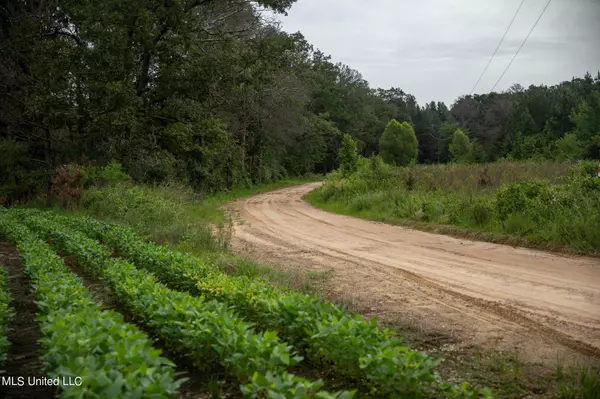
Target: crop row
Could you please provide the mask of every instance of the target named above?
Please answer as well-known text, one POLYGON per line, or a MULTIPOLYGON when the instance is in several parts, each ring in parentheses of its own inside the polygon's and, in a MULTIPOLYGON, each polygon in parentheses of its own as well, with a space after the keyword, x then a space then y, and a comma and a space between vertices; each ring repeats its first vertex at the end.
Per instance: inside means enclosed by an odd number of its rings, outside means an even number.
POLYGON ((50 246, 37 238, 26 228, 5 213, 0 213, 0 235, 5 235, 16 244, 27 273, 31 280, 42 335, 41 339, 44 371, 49 378, 74 383, 73 385, 62 385, 62 398, 168 398, 175 394, 182 381, 175 381, 173 365, 169 360, 160 356, 160 350, 154 349, 151 340, 134 326, 126 323, 120 314, 110 311, 103 311, 95 302, 92 295, 56 254, 50 246))
POLYGON ((8 273, 6 267, 0 264, 0 371, 4 364, 10 344, 8 337, 10 326, 14 316, 14 312, 10 305, 10 297, 8 291, 8 273))
POLYGON ((134 231, 120 226, 110 225, 88 217, 66 217, 52 216, 57 220, 102 241, 135 264, 152 272, 170 287, 225 303, 240 314, 265 328, 278 330, 287 341, 292 343, 313 362, 328 366, 341 375, 365 382, 371 393, 380 397, 427 397, 442 390, 447 397, 477 397, 478 393, 466 386, 454 387, 441 383, 435 372, 436 362, 423 353, 409 350, 387 330, 380 330, 375 319, 368 322, 358 315, 350 314, 343 308, 300 293, 281 291, 265 282, 244 277, 227 275, 220 272, 217 267, 204 263, 196 257, 143 241, 134 231))
POLYGON ((197 367, 205 369, 220 365, 232 376, 243 384, 242 389, 245 395, 251 397, 306 398, 310 397, 327 398, 352 398, 351 392, 328 393, 319 390, 323 385, 321 381, 313 382, 295 377, 285 371, 287 367, 296 364, 302 358, 292 353, 292 347, 278 340, 276 332, 254 333, 250 323, 243 322, 223 304, 169 289, 157 281, 151 273, 136 269, 131 263, 115 258, 97 242, 80 233, 67 230, 54 220, 31 214, 24 219, 26 223, 54 241, 60 249, 75 256, 82 267, 89 273, 100 276, 106 281, 116 296, 140 322, 153 330, 170 349, 190 359, 197 367))

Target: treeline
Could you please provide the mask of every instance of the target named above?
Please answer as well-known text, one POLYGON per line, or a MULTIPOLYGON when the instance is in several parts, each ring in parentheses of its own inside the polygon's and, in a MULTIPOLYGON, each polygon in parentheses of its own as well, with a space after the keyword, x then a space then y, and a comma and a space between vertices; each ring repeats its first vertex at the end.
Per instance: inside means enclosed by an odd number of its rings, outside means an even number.
POLYGON ((287 34, 265 19, 265 8, 283 14, 295 0, 169 0, 108 0, 100 2, 9 0, 0 6, 0 188, 0 202, 28 197, 49 187, 54 169, 69 163, 103 165, 116 159, 135 180, 144 182, 183 181, 200 191, 216 191, 239 186, 272 181, 285 176, 329 172, 338 166, 337 152, 344 134, 349 134, 358 142, 358 151, 365 156, 378 152, 380 137, 391 118, 412 124, 419 143, 418 161, 428 163, 450 161, 449 141, 459 126, 471 139, 473 160, 494 160, 500 157, 522 158, 555 156, 563 146, 568 156, 597 156, 599 144, 600 75, 594 79, 591 75, 552 87, 514 87, 506 93, 462 97, 451 108, 440 102, 419 106, 415 98, 399 89, 373 90, 357 71, 333 61, 310 45, 299 33, 287 34))

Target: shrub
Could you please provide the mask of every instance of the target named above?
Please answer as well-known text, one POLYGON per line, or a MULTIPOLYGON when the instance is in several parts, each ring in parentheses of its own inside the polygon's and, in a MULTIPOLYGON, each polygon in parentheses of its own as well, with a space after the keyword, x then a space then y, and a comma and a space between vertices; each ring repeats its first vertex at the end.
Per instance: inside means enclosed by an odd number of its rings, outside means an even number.
POLYGON ((488 175, 488 171, 489 167, 487 165, 481 173, 480 173, 477 182, 478 180, 478 185, 481 186, 485 187, 491 184, 491 179, 488 175))
POLYGON ((471 215, 473 223, 478 227, 482 227, 488 224, 492 220, 493 216, 493 209, 490 203, 483 198, 477 198, 471 203, 470 210, 471 215))
POLYGON ((100 167, 92 165, 84 167, 81 169, 85 186, 96 185, 102 185, 100 186, 131 180, 130 176, 123 171, 121 164, 115 161, 110 161, 107 165, 100 167))
POLYGON ((508 185, 501 188, 496 194, 496 204, 495 209, 499 219, 503 221, 507 220, 510 215, 517 213, 522 212, 532 204, 533 200, 545 194, 549 194, 549 183, 546 181, 532 181, 530 182, 526 182, 508 185))
POLYGON ((555 159, 561 161, 570 161, 582 158, 585 152, 585 149, 582 143, 580 142, 575 134, 566 134, 563 138, 556 140, 554 144, 555 148, 555 159))
POLYGON ((405 122, 401 124, 395 120, 391 120, 380 139, 379 146, 380 154, 385 162, 402 166, 407 166, 417 161, 418 153, 418 142, 413 128, 409 123, 405 122))
POLYGON ((405 181, 405 184, 408 189, 408 190, 412 190, 415 186, 417 184, 417 180, 411 170, 410 172, 409 170, 408 175, 405 181))

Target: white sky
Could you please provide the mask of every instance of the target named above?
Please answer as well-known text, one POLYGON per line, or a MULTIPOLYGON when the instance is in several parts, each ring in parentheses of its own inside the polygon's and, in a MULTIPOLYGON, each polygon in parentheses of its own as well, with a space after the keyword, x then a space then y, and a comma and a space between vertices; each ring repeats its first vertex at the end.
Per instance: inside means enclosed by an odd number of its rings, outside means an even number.
MULTIPOLYGON (((286 16, 279 17, 284 30, 291 32, 301 31, 310 43, 332 57, 334 62, 342 62, 359 71, 372 87, 398 87, 416 96, 418 102, 443 101, 450 105, 458 96, 469 93, 487 63, 519 5, 521 0, 298 0, 286 16)), ((595 76, 600 69, 600 0, 553 0, 546 12, 510 69, 495 90, 501 92, 517 82, 526 87, 532 84, 552 85, 575 77, 582 77, 588 70, 595 76)), ((480 93, 489 92, 544 8, 547 0, 526 0, 505 41, 475 92, 480 93)))

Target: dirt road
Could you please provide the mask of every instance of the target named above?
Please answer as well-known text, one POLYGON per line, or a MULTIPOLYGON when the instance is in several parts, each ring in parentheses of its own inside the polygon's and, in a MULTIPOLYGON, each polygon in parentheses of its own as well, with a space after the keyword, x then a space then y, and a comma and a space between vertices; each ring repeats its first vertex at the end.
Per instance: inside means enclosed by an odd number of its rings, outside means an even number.
POLYGON ((368 315, 392 317, 426 332, 438 332, 454 338, 461 345, 493 345, 504 349, 517 348, 532 360, 548 360, 574 353, 600 358, 600 260, 594 258, 570 257, 533 250, 453 238, 329 213, 315 208, 302 200, 302 196, 317 187, 319 182, 269 192, 231 204, 241 221, 236 224, 233 242, 234 249, 280 267, 331 272, 330 297, 344 301, 368 315))

